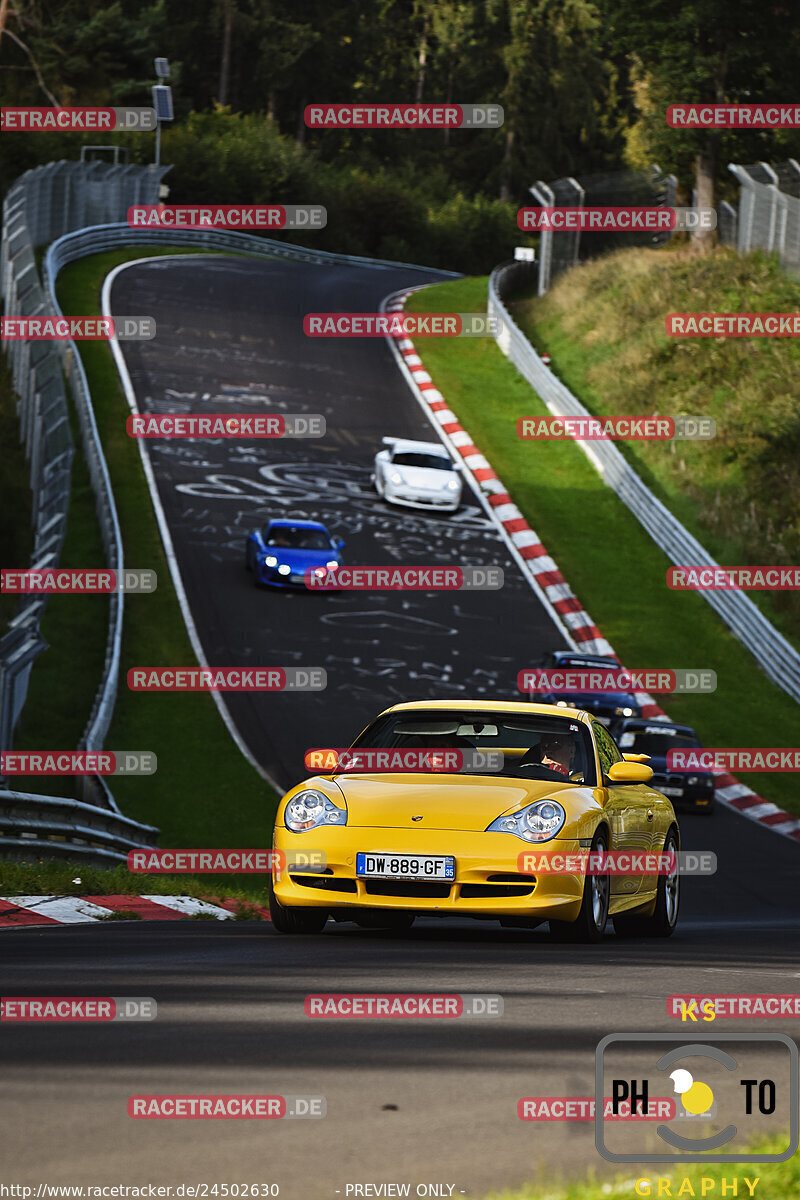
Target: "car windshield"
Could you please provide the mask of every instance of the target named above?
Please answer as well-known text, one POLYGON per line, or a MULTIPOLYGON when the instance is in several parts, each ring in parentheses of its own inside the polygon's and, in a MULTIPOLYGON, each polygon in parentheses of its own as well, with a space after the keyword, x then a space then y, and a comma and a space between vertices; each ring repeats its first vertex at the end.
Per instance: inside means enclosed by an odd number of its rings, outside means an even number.
MULTIPOLYGON (((567 718, 519 714, 515 712, 435 709, 399 711, 381 716, 359 736, 351 749, 394 749, 495 751, 482 762, 480 754, 465 754, 457 769, 461 773, 490 776, 504 775, 524 779, 540 779, 597 786, 594 751, 590 733, 586 725, 567 718)), ((438 767, 434 756, 433 770, 442 770, 440 756, 438 767)))
POLYGON ((419 452, 405 451, 407 452, 397 452, 392 459, 393 465, 448 471, 452 470, 452 465, 449 460, 441 456, 419 452))
POLYGON ((629 730, 622 733, 619 738, 619 746, 622 751, 628 753, 647 754, 653 757, 665 757, 670 749, 699 747, 701 743, 697 737, 683 732, 671 734, 658 730, 629 730))
POLYGON ((311 550, 331 550, 331 540, 320 530, 288 526, 281 526, 276 528, 268 529, 264 532, 265 544, 271 547, 311 550))

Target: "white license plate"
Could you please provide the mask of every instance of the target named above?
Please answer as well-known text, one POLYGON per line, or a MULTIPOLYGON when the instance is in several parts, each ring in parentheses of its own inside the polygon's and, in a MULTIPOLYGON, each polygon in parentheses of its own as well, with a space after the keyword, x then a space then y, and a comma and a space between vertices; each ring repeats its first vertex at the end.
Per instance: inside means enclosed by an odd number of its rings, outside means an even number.
POLYGON ((362 877, 373 877, 395 879, 452 881, 455 877, 455 858, 450 856, 413 855, 405 855, 374 853, 358 853, 356 861, 356 875, 362 877))
POLYGON ((668 796, 683 796, 685 790, 681 788, 671 787, 663 787, 659 790, 664 794, 668 796))

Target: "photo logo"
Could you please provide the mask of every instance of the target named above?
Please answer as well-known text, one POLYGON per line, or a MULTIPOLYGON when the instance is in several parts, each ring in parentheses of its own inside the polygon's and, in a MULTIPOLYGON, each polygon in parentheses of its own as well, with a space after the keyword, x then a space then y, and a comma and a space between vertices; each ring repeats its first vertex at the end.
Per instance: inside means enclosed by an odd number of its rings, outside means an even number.
POLYGON ((157 1001, 151 997, 0 997, 0 1021, 29 1022, 65 1022, 150 1021, 157 1019, 157 1001))
POLYGON ((711 996, 693 995, 673 995, 668 998, 666 1006, 667 1016, 679 1019, 683 1022, 712 1021, 721 1018, 761 1018, 800 1017, 800 994, 732 994, 720 995, 716 994, 711 996))
POLYGON ((671 1033, 616 1033, 605 1036, 597 1046, 595 1058, 595 1144, 600 1155, 610 1162, 724 1163, 783 1162, 795 1155, 800 1139, 800 1117, 797 1045, 787 1035, 775 1033, 715 1034, 714 1042, 683 1043, 671 1033), (656 1126, 655 1133, 662 1146, 657 1150, 613 1132, 613 1126, 600 1109, 599 1101, 604 1095, 611 1075, 612 1113, 626 1103, 633 1111, 650 1112, 650 1093, 670 1079, 677 1102, 674 1124, 665 1122, 656 1126), (775 1153, 748 1152, 747 1145, 755 1136, 783 1138, 788 1124, 787 1146, 775 1153))
POLYGON ((281 871, 286 869, 286 853, 280 850, 222 849, 213 850, 181 849, 129 850, 127 857, 127 867, 131 872, 148 874, 175 873, 269 873, 274 870, 281 871))
POLYGON ((127 1106, 128 1117, 139 1119, 248 1119, 321 1118, 326 1116, 327 1107, 325 1097, 316 1096, 232 1094, 189 1095, 139 1095, 130 1097, 127 1106))

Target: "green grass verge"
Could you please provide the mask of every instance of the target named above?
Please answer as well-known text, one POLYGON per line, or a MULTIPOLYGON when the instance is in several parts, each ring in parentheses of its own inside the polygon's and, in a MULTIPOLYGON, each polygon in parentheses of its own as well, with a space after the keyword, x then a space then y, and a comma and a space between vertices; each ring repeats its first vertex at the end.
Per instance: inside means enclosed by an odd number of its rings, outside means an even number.
MULTIPOLYGON (((756 1180, 754 1194, 757 1200, 784 1200, 800 1194, 800 1154, 783 1163, 725 1164, 706 1164, 688 1165, 681 1172, 670 1171, 663 1165, 655 1164, 651 1172, 639 1165, 637 1174, 619 1175, 614 1182, 598 1180, 593 1172, 581 1180, 565 1183, 530 1185, 514 1191, 493 1192, 486 1200, 604 1200, 611 1195, 632 1200, 638 1195, 656 1197, 704 1197, 708 1200, 733 1195, 731 1180, 738 1179, 737 1197, 742 1198, 752 1195, 743 1179, 756 1180), (659 1179, 670 1181, 670 1190, 659 1191, 659 1179), (637 1181, 648 1181, 649 1193, 644 1182, 636 1189, 637 1181), (728 1181, 725 1193, 721 1190, 723 1179, 728 1181)), ((750 1153, 777 1153, 786 1147, 786 1140, 760 1140, 750 1147, 750 1153)))
MULTIPOLYGON (((61 896, 146 895, 184 895, 199 898, 240 900, 243 915, 257 916, 248 907, 254 904, 268 907, 267 876, 241 878, 221 875, 162 875, 134 874, 125 867, 101 868, 78 863, 45 859, 37 861, 25 862, 0 861, 0 875, 4 895, 57 895, 61 896)), ((113 919, 126 919, 125 915, 115 915, 113 919)))
MULTIPOLYGON (((512 306, 513 315, 533 344, 550 353, 556 374, 593 414, 701 414, 717 420, 717 437, 708 441, 617 443, 622 453, 652 490, 720 563, 791 564, 800 561, 800 405, 797 398, 800 346, 794 338, 673 338, 664 332, 666 313, 724 311, 796 312, 800 307, 800 285, 779 269, 777 257, 756 252, 742 256, 730 249, 721 248, 701 259, 686 251, 623 250, 563 275, 545 297, 522 300, 512 306)), ((752 593, 750 597, 782 632, 800 647, 800 595, 796 592, 752 593)))
MULTIPOLYGON (((4 567, 28 567, 33 547, 33 529, 31 524, 32 496, 29 485, 29 470, 20 436, 19 420, 16 413, 16 396, 13 389, 10 369, 4 359, 0 364, 0 445, 3 449, 3 502, 0 506, 0 563, 4 567)), ((12 594, 0 592, 0 635, 6 632, 6 627, 15 612, 19 598, 12 594)))
MULTIPOLYGON (((695 725, 707 746, 791 746, 796 744, 798 707, 783 691, 770 683, 752 658, 699 594, 671 592, 664 583, 668 560, 613 491, 606 486, 579 447, 568 441, 530 442, 516 438, 516 421, 520 416, 546 414, 546 407, 490 339, 430 339, 419 340, 418 346, 437 386, 507 487, 514 500, 551 553, 568 582, 625 663, 636 668, 675 667, 712 668, 718 673, 717 693, 663 698, 662 705, 674 720, 695 725)), ((474 278, 445 283, 412 295, 407 306, 410 311, 454 312, 485 311, 487 279, 474 278)), ((739 777, 755 791, 793 813, 800 814, 800 800, 792 775, 749 773, 739 777)), ((519 639, 519 659, 512 672, 533 665, 522 630, 519 639)))
MULTIPOLYGON (((243 758, 224 727, 210 694, 130 693, 125 685, 125 672, 131 664, 165 663, 181 668, 196 664, 172 585, 137 447, 124 430, 128 409, 107 343, 82 343, 81 350, 118 509, 126 565, 155 568, 160 583, 154 594, 126 596, 121 678, 114 718, 106 743, 109 748, 154 750, 158 757, 158 771, 151 777, 114 778, 111 789, 126 815, 161 828, 160 845, 198 847, 269 847, 277 797, 243 758)), ((74 745, 86 720, 100 675, 100 663, 84 670, 83 655, 105 645, 107 616, 77 609, 85 601, 70 597, 48 605, 48 616, 62 625, 47 630, 53 649, 42 656, 41 665, 50 657, 51 667, 38 666, 40 681, 33 682, 26 713, 25 746, 42 746, 61 721, 65 730, 73 709, 79 733, 57 749, 74 745), (73 686, 80 677, 82 685, 92 682, 88 699, 73 686), (77 624, 67 629, 70 616, 77 624)), ((102 280, 115 265, 140 257, 197 251, 146 247, 99 254, 70 265, 58 278, 58 300, 66 313, 99 314, 102 280)), ((105 565, 98 536, 81 500, 82 479, 78 470, 70 520, 76 538, 63 565, 105 565)), ((228 877, 245 894, 261 893, 261 885, 249 877, 228 877)), ((52 781, 38 781, 37 791, 52 791, 52 781)), ((133 875, 138 891, 142 879, 133 875)), ((180 876, 178 891, 186 885, 180 876)))

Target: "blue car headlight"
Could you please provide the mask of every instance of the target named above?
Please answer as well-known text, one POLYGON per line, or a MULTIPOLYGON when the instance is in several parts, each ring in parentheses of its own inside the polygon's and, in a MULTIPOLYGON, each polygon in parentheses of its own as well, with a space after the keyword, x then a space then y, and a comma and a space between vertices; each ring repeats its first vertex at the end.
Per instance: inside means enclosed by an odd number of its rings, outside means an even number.
POLYGON ((264 557, 264 562, 266 566, 273 568, 278 565, 278 560, 276 556, 272 555, 269 555, 264 557))
POLYGON ((566 812, 562 805, 553 800, 541 800, 527 806, 519 812, 499 817, 489 825, 486 831, 510 833, 528 842, 542 842, 555 837, 566 821, 566 812))
POLYGON ((347 811, 336 806, 323 792, 312 789, 306 789, 297 794, 287 803, 284 814, 285 825, 291 832, 305 832, 327 824, 334 825, 345 825, 347 821, 347 811))

